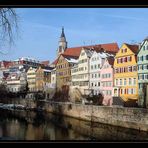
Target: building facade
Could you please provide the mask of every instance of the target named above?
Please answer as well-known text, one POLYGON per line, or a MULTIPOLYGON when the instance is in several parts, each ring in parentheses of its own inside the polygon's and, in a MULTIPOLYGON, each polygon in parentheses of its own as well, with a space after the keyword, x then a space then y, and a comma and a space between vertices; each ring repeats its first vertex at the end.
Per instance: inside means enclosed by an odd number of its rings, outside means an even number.
POLYGON ((138 54, 138 79, 139 95, 139 104, 140 106, 144 106, 144 84, 146 84, 147 86, 148 82, 148 38, 146 38, 146 40, 145 38, 141 44, 140 43, 138 54))
POLYGON ((47 69, 45 69, 40 66, 36 71, 36 91, 45 91, 45 87, 47 90, 47 88, 51 82, 51 70, 47 69))
POLYGON ((104 62, 106 57, 110 56, 114 56, 113 55, 106 52, 102 49, 103 50, 96 51, 94 50, 92 55, 90 59, 90 85, 89 83, 90 87, 90 90, 92 90, 92 92, 95 96, 96 95, 100 93, 102 93, 101 88, 101 68, 104 62))
POLYGON ((118 53, 116 54, 114 64, 114 96, 118 96, 125 102, 131 100, 138 100, 138 80, 137 63, 137 57, 138 45, 132 45, 124 43, 121 47, 118 53))
POLYGON ((72 88, 76 88, 80 90, 80 91, 83 95, 88 94, 90 93, 90 89, 89 85, 90 79, 90 59, 92 55, 93 52, 90 50, 86 48, 83 48, 81 51, 80 55, 78 59, 78 64, 74 66, 71 70, 72 74, 72 88))
POLYGON ((114 61, 114 57, 107 57, 104 62, 103 66, 101 68, 101 73, 100 71, 101 75, 100 73, 101 77, 101 91, 104 97, 103 102, 104 106, 105 105, 111 106, 112 104, 113 94, 114 78, 114 72, 113 67, 114 61))
POLYGON ((56 66, 56 85, 57 89, 61 89, 63 85, 64 86, 69 86, 71 82, 71 67, 74 66, 75 62, 77 62, 76 58, 74 58, 74 57, 61 54, 58 59, 56 66))
POLYGON ((27 72, 27 77, 28 87, 30 92, 35 92, 36 90, 36 70, 38 69, 30 67, 27 72))
POLYGON ((56 68, 55 68, 51 70, 51 84, 50 82, 51 86, 49 87, 53 88, 56 88, 56 68))
POLYGON ((12 73, 7 77, 6 81, 7 89, 11 92, 18 93, 16 92, 24 91, 26 87, 27 81, 26 73, 22 73, 24 72, 20 73, 12 73))

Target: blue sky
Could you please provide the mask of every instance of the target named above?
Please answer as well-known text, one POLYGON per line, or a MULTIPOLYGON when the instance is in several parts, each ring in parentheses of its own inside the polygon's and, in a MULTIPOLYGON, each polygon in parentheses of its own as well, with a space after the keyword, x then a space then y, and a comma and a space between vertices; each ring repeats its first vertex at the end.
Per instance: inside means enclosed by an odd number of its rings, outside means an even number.
POLYGON ((4 55, 0 55, 0 60, 14 60, 18 58, 23 56, 27 56, 35 58, 39 60, 50 60, 51 62, 55 59, 56 55, 56 50, 57 48, 62 26, 64 26, 66 38, 68 42, 68 47, 80 46, 85 44, 85 45, 105 43, 113 42, 117 42, 120 47, 123 42, 131 43, 134 42, 138 43, 142 41, 148 34, 148 8, 18 8, 16 10, 20 17, 19 22, 19 35, 15 41, 15 45, 11 47, 7 46, 3 47, 1 50, 8 54, 4 55))

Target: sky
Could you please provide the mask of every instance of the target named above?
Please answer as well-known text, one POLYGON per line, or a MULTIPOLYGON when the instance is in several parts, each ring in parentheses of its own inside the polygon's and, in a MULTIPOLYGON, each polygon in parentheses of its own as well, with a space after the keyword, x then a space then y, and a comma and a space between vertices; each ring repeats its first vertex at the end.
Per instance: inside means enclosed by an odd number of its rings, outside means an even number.
POLYGON ((143 39, 148 36, 148 8, 16 8, 16 12, 18 13, 19 17, 19 27, 18 34, 15 40, 15 44, 11 47, 7 45, 5 47, 1 47, 1 51, 5 53, 0 55, 0 60, 13 60, 17 59, 21 57, 32 57, 40 61, 47 60, 51 62, 56 58, 56 51, 58 47, 58 43, 61 32, 62 26, 64 26, 65 35, 68 43, 68 47, 74 47, 88 45, 106 43, 117 42, 120 48, 122 43, 137 43, 142 42, 143 39))

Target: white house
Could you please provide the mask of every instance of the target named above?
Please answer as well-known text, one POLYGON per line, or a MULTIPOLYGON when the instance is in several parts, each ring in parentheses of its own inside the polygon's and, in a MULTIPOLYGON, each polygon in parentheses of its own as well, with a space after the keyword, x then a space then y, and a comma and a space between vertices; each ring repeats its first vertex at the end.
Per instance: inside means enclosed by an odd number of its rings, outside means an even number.
POLYGON ((89 86, 90 84, 90 89, 94 95, 97 94, 99 94, 101 91, 101 68, 104 62, 106 57, 111 56, 111 54, 109 54, 103 51, 97 51, 99 52, 93 51, 93 53, 90 59, 90 82, 89 86))
POLYGON ((81 92, 83 94, 89 94, 89 71, 90 67, 88 66, 90 66, 89 62, 90 58, 92 55, 92 51, 86 48, 83 48, 81 51, 80 55, 78 59, 78 65, 77 63, 74 67, 73 66, 71 70, 72 80, 72 88, 78 88, 81 92))

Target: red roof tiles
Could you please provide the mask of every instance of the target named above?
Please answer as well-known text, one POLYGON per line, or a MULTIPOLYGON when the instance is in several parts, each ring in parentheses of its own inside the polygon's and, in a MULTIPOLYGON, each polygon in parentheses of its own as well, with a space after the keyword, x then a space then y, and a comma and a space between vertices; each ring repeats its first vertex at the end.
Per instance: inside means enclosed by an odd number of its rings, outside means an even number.
MULTIPOLYGON (((80 53, 83 48, 86 48, 94 50, 98 52, 99 51, 104 50, 109 53, 116 54, 119 50, 118 44, 116 43, 110 43, 106 44, 101 44, 93 45, 85 46, 75 47, 67 48, 62 55, 66 55, 75 57, 79 57, 80 53)), ((56 65, 58 60, 58 57, 52 64, 56 65)))
POLYGON ((41 65, 42 64, 46 66, 48 66, 50 62, 48 61, 41 61, 41 65))
POLYGON ((135 52, 133 53, 137 54, 139 46, 137 45, 132 45, 125 43, 125 45, 129 48, 131 48, 129 49, 133 51, 131 52, 135 52))
POLYGON ((108 63, 113 66, 114 62, 114 57, 107 57, 108 63))
POLYGON ((106 44, 102 44, 94 45, 84 46, 69 48, 67 48, 63 54, 66 55, 68 55, 79 56, 81 51, 83 47, 86 48, 91 48, 97 51, 101 50, 102 49, 103 49, 108 52, 117 53, 119 49, 118 45, 116 44, 118 43, 110 43, 106 44))

